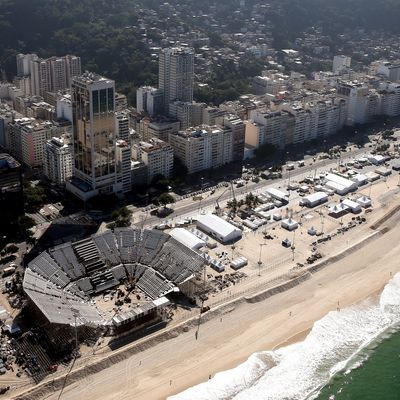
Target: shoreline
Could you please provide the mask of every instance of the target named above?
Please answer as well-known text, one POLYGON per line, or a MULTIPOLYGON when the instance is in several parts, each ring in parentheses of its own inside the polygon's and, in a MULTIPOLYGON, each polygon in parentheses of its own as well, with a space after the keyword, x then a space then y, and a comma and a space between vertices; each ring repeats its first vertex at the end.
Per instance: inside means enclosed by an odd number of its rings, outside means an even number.
MULTIPOLYGON (((245 361, 252 353, 284 346, 303 340, 311 329, 314 323, 336 307, 339 300, 331 301, 315 309, 316 304, 313 300, 316 294, 309 296, 312 292, 334 292, 347 286, 343 285, 335 290, 338 281, 351 277, 350 283, 359 284, 358 274, 363 271, 367 272, 369 285, 365 285, 349 294, 349 288, 340 296, 340 306, 345 307, 371 297, 381 291, 390 278, 389 274, 385 275, 385 279, 373 279, 371 265, 358 265, 361 258, 356 253, 370 252, 372 247, 379 249, 391 242, 400 243, 400 230, 395 228, 388 230, 383 226, 381 232, 375 231, 351 247, 309 268, 314 273, 308 273, 309 277, 300 276, 298 284, 290 285, 291 281, 283 283, 279 287, 289 285, 285 290, 270 288, 261 293, 241 298, 212 310, 209 316, 205 313, 200 329, 199 341, 194 341, 192 328, 187 333, 183 327, 194 323, 186 322, 159 335, 167 335, 161 342, 157 343, 157 337, 152 337, 142 343, 134 344, 98 362, 104 363, 100 370, 90 364, 73 372, 77 377, 68 382, 63 393, 62 399, 85 398, 109 399, 114 394, 120 399, 161 399, 180 392, 189 387, 208 379, 208 376, 220 371, 230 369, 245 361), (282 324, 281 329, 266 336, 259 333, 265 327, 261 322, 270 322, 271 326, 282 324), (179 346, 184 341, 184 354, 177 355, 172 352, 174 345, 179 346), (101 385, 105 378, 113 380, 109 390, 105 385, 101 385), (140 359, 149 354, 146 364, 140 359), (343 264, 341 269, 334 269, 335 265, 343 264), (310 306, 310 309, 300 310, 301 306, 310 306), (343 265, 351 265, 347 272, 343 265), (200 364, 194 371, 192 365, 200 364), (136 376, 129 376, 130 369, 136 376), (161 367, 157 361, 161 361, 165 364, 161 367), (223 321, 223 330, 218 324, 223 321), (210 352, 210 343, 215 352, 210 352), (264 309, 272 311, 266 315, 264 309), (227 327, 226 320, 233 325, 227 327), (188 359, 193 361, 189 366, 188 359)), ((42 398, 57 399, 60 388, 54 392, 44 383, 32 390, 15 396, 20 399, 42 398)), ((400 267, 386 263, 384 269, 394 274, 400 267)), ((393 247, 400 254, 400 244, 393 247)))

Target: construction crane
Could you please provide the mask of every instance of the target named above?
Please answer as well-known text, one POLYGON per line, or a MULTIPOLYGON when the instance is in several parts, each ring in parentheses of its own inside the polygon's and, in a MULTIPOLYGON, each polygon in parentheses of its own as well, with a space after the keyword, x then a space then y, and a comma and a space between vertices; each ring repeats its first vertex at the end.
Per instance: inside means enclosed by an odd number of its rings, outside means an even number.
POLYGON ((221 207, 220 206, 219 201, 224 194, 228 191, 230 190, 231 194, 231 199, 235 201, 236 200, 233 183, 231 182, 229 182, 229 186, 220 194, 216 200, 216 204, 215 209, 216 210, 218 215, 220 214, 221 207))

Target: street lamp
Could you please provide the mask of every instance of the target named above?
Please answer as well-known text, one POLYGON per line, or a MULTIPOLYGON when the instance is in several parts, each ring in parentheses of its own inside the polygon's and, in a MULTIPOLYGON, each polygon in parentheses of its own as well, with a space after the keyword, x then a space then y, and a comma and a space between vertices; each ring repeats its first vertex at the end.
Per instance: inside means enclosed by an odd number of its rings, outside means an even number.
POLYGON ((261 258, 262 246, 266 245, 262 243, 260 243, 259 246, 260 246, 259 259, 257 263, 259 268, 257 269, 259 269, 258 276, 261 276, 261 267, 262 263, 261 258))

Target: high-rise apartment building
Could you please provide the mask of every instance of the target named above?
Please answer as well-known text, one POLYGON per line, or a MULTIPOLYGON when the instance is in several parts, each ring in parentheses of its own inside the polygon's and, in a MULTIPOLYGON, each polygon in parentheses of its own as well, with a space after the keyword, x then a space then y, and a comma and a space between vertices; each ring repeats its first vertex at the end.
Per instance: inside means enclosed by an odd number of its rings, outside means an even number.
POLYGON ((20 77, 30 76, 30 71, 31 61, 34 61, 39 59, 38 55, 33 53, 34 54, 19 54, 16 56, 17 68, 17 76, 20 77))
POLYGON ((80 57, 69 55, 61 57, 53 57, 46 59, 41 59, 35 54, 17 54, 17 75, 20 77, 29 77, 30 81, 29 94, 34 95, 39 95, 43 97, 48 92, 56 92, 70 87, 72 77, 81 74, 81 62, 80 57))
POLYGON ((42 168, 44 159, 44 146, 47 140, 59 136, 64 132, 63 128, 59 127, 48 121, 39 121, 34 118, 19 118, 8 124, 7 136, 6 140, 8 149, 12 155, 16 157, 20 162, 32 168, 42 168))
POLYGON ((337 93, 339 97, 345 99, 347 102, 347 114, 346 125, 352 126, 356 124, 362 124, 370 122, 374 117, 380 113, 381 106, 380 105, 380 97, 376 90, 370 89, 367 84, 359 82, 347 82, 341 81, 338 85, 337 93))
POLYGON ((206 126, 201 126, 195 129, 190 129, 169 135, 169 142, 173 149, 174 153, 188 169, 189 174, 212 168, 216 168, 228 163, 232 162, 233 152, 233 133, 230 128, 217 126, 212 127, 206 126))
POLYGON ((400 82, 400 62, 394 63, 386 61, 382 61, 378 66, 377 69, 377 74, 384 76, 390 81, 393 82, 400 82))
POLYGON ((380 86, 381 104, 381 113, 390 117, 395 117, 400 115, 400 84, 389 82, 382 82, 380 86))
POLYGON ((117 136, 116 149, 116 159, 118 175, 117 176, 117 182, 122 184, 122 190, 124 193, 130 191, 132 186, 131 171, 131 146, 130 133, 129 118, 127 114, 123 112, 120 112, 116 114, 115 124, 116 122, 116 132, 117 136))
POLYGON ((207 105, 203 103, 190 102, 186 102, 176 101, 170 104, 169 112, 171 117, 179 121, 181 130, 185 130, 190 127, 194 127, 203 124, 203 112, 207 105))
POLYGON ((46 142, 44 148, 43 170, 48 179, 57 184, 61 185, 65 183, 67 179, 71 178, 72 174, 72 164, 73 160, 72 153, 72 146, 69 141, 69 139, 54 137, 46 142))
MULTIPOLYGON (((17 161, 10 155, 5 153, 0 153, 0 205, 3 201, 7 201, 7 203, 12 202, 14 210, 19 203, 22 207, 22 194, 23 190, 22 177, 22 169, 21 164, 17 161)), ((4 221, 4 214, 3 219, 4 221)))
POLYGON ((194 62, 194 51, 192 48, 178 47, 173 48, 166 48, 161 51, 159 57, 159 89, 162 89, 164 94, 164 111, 167 115, 169 114, 170 104, 176 101, 187 102, 193 102, 193 96, 194 62))
POLYGON ((147 167, 147 183, 149 184, 156 175, 161 175, 168 179, 171 178, 173 169, 173 162, 174 154, 171 145, 157 138, 153 138, 146 142, 141 142, 132 146, 132 153, 133 159, 144 163, 147 167))
POLYGON ((289 103, 281 106, 279 110, 263 110, 257 109, 250 112, 250 120, 246 122, 246 144, 251 147, 257 148, 265 144, 273 145, 278 148, 283 148, 288 145, 293 144, 297 144, 317 139, 321 139, 333 134, 343 128, 345 124, 347 116, 347 111, 346 100, 333 97, 322 98, 318 101, 298 102, 289 103))
POLYGON ((233 139, 232 157, 232 161, 241 161, 243 160, 245 144, 245 124, 240 118, 233 114, 229 114, 224 117, 223 122, 223 126, 230 129, 232 131, 233 139))
POLYGON ((157 115, 162 114, 163 110, 164 100, 164 93, 162 89, 158 89, 150 86, 144 86, 137 89, 136 97, 137 101, 136 108, 138 113, 147 113, 150 117, 157 115))
POLYGON ((115 86, 114 81, 93 73, 87 73, 73 78, 71 88, 73 119, 73 142, 74 154, 73 177, 67 184, 67 189, 83 200, 88 199, 99 194, 104 194, 122 192, 122 183, 117 181, 120 173, 117 167, 115 153, 117 136, 115 118, 115 86))

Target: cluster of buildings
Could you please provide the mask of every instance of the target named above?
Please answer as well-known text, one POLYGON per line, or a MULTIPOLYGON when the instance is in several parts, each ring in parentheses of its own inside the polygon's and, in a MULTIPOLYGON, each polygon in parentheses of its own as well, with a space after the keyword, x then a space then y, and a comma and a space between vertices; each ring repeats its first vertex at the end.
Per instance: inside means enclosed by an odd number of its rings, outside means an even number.
MULTIPOLYGON (((121 194, 131 191, 133 186, 149 185, 156 176, 172 178, 175 158, 180 160, 190 175, 239 161, 262 145, 272 145, 278 148, 326 138, 347 126, 369 123, 379 116, 395 117, 400 115, 400 63, 385 61, 374 62, 367 73, 356 73, 351 68, 351 57, 340 55, 334 57, 331 72, 316 72, 312 80, 297 72, 286 74, 279 65, 273 70, 268 70, 253 79, 253 89, 258 94, 242 96, 238 101, 225 102, 217 108, 193 101, 195 50, 189 46, 162 48, 159 53, 159 87, 144 86, 137 89, 137 108, 128 107, 126 97, 116 92, 114 81, 90 72, 81 73, 79 56, 55 57, 42 61, 35 54, 17 55, 18 76, 15 83, 0 83, 0 145, 12 154, 18 161, 32 169, 38 169, 57 185, 65 185, 67 189, 84 201, 96 195, 111 193, 121 194), (44 66, 38 90, 33 88, 36 84, 36 65, 44 66), (22 80, 31 82, 31 85, 20 85, 22 80)), ((296 57, 297 53, 286 51, 287 57, 296 57)))
POLYGON ((119 194, 131 191, 133 185, 149 185, 155 176, 172 177, 174 158, 179 158, 191 174, 243 159, 245 136, 245 124, 240 118, 217 108, 210 108, 206 104, 193 102, 194 68, 195 54, 192 47, 173 47, 161 50, 159 57, 159 84, 157 88, 145 86, 137 90, 137 109, 128 108, 126 97, 116 92, 114 81, 90 72, 80 73, 80 58, 73 56, 57 57, 41 60, 35 54, 17 55, 18 76, 13 84, 7 83, 0 84, 0 144, 24 165, 32 169, 37 169, 56 185, 63 185, 83 201, 100 194, 114 193, 119 194), (36 85, 36 65, 41 65, 40 85, 36 85), (26 81, 25 87, 20 81, 26 81))
POLYGON ((378 116, 395 117, 400 115, 400 63, 381 61, 372 64, 369 73, 356 73, 350 69, 351 61, 350 57, 341 55, 334 57, 332 72, 318 72, 314 74, 314 80, 309 80, 295 73, 290 76, 285 75, 278 71, 266 71, 264 75, 254 78, 254 86, 259 95, 229 105, 231 109, 235 107, 244 109, 244 117, 246 125, 246 146, 253 148, 268 144, 281 148, 291 144, 297 144, 316 139, 320 140, 341 130, 346 126, 354 126, 371 122, 378 116))

